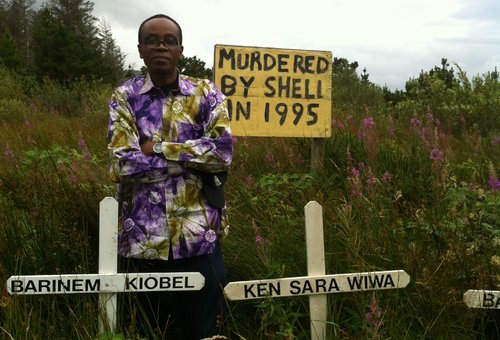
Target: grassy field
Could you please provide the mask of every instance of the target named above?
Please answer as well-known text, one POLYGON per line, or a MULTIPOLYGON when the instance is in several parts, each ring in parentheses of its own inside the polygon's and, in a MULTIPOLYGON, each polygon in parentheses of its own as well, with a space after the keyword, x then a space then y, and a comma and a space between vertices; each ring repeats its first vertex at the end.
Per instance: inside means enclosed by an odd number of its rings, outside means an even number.
MULTIPOLYGON (((310 172, 310 140, 294 138, 256 138, 234 137, 234 163, 226 186, 231 234, 222 242, 230 281, 307 275, 304 222, 304 206, 310 201, 317 201, 323 208, 326 267, 327 274, 402 269, 412 277, 405 289, 328 295, 327 339, 492 339, 500 333, 499 310, 468 309, 463 302, 463 293, 469 289, 498 289, 500 284, 500 131, 500 84, 484 75, 470 80, 463 78, 452 90, 436 87, 432 93, 420 93, 394 105, 384 104, 380 93, 376 100, 345 100, 334 95, 333 136, 326 140, 324 171, 310 172)), ((97 297, 92 295, 40 296, 10 296, 4 285, 9 276, 18 274, 97 273, 99 201, 115 194, 107 175, 108 157, 106 149, 107 103, 112 88, 97 82, 80 82, 65 90, 50 81, 34 85, 0 68, 0 217, 0 339, 91 339, 97 337, 97 297)), ((229 312, 225 326, 232 339, 309 339, 308 297, 295 297, 228 302, 229 312)))

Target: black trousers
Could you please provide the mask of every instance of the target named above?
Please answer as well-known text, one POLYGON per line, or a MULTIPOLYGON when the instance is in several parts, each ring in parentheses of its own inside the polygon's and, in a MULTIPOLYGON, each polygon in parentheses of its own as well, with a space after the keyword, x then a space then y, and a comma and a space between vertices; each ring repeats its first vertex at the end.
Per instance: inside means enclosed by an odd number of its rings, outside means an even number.
POLYGON ((197 340, 221 334, 222 330, 225 302, 223 294, 223 289, 227 282, 222 252, 218 243, 215 252, 211 254, 176 260, 170 256, 168 261, 158 260, 147 260, 128 258, 119 258, 120 272, 199 272, 205 277, 205 285, 200 291, 192 291, 133 293, 122 293, 122 313, 125 332, 136 333, 149 338, 172 339, 182 339, 181 331, 185 340, 197 340))

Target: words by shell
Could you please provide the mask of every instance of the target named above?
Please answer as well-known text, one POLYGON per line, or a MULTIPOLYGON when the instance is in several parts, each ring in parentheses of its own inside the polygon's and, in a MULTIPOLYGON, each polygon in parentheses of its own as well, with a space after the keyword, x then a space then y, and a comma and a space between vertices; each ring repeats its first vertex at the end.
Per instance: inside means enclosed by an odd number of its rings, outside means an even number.
POLYGON ((329 125, 331 121, 331 52, 273 49, 217 45, 215 60, 215 80, 222 93, 228 97, 228 109, 232 123, 233 132, 237 135, 260 135, 325 137, 330 135, 329 125))

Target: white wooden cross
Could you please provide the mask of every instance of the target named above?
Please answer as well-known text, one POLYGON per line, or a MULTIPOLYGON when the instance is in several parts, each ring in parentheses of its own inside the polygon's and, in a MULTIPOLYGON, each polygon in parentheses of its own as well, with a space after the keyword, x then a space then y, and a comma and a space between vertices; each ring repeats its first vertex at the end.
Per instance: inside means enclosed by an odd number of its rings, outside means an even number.
POLYGON ((401 270, 353 273, 343 274, 325 275, 325 265, 322 208, 317 202, 311 201, 305 207, 306 237, 308 276, 248 281, 231 282, 223 289, 228 300, 238 300, 255 299, 269 297, 277 297, 309 295, 311 339, 322 340, 326 338, 327 305, 327 298, 326 294, 333 293, 402 288, 406 287, 410 281, 409 275, 401 270))
POLYGON ((99 293, 99 330, 102 334, 106 331, 115 332, 116 322, 117 292, 177 291, 182 290, 199 290, 204 286, 205 280, 203 276, 197 272, 155 273, 117 273, 117 239, 118 217, 118 203, 114 198, 106 197, 100 203, 99 232, 99 274, 72 274, 11 276, 7 281, 7 289, 10 294, 23 294, 28 295, 43 294, 99 293))

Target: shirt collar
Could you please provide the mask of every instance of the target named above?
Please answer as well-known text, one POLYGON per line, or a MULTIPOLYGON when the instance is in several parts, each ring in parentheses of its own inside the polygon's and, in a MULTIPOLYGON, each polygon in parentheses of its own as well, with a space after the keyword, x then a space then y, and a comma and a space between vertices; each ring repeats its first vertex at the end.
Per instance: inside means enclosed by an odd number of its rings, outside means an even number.
MULTIPOLYGON (((179 77, 177 79, 178 83, 177 90, 182 94, 187 96, 188 95, 192 95, 193 93, 192 88, 193 90, 193 82, 189 81, 187 76, 180 74, 179 73, 179 77)), ((145 78, 144 83, 139 92, 141 94, 145 94, 150 91, 156 87, 152 81, 151 78, 150 74, 148 73, 145 78)))

